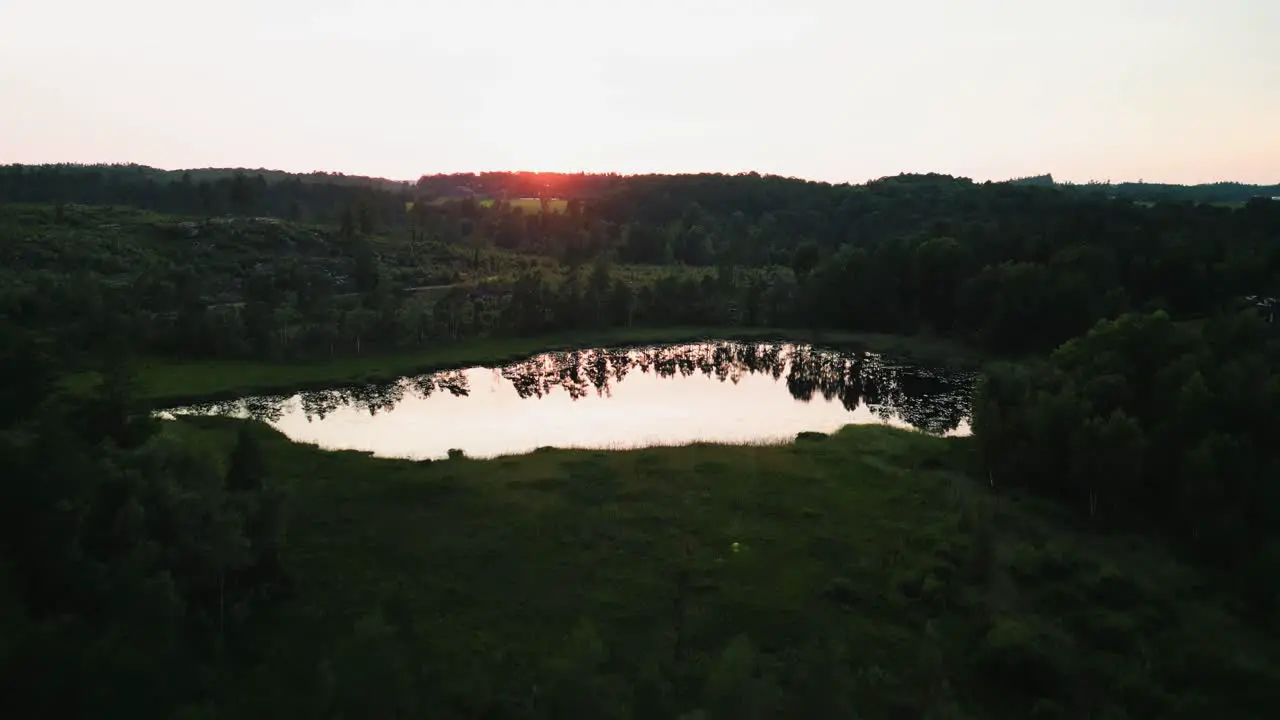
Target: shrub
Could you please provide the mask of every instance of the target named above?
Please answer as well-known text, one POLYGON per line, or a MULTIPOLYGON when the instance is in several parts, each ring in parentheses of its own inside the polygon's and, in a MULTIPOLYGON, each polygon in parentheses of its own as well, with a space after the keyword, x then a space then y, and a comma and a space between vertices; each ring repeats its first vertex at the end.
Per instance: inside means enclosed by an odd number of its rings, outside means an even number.
POLYGON ((852 581, 846 577, 837 577, 831 581, 824 593, 827 598, 842 605, 848 606, 854 604, 858 599, 858 594, 852 581))
POLYGON ((1001 685, 1003 690, 1019 693, 1029 697, 1059 698, 1065 695, 1068 682, 1070 649, 1068 639, 1055 627, 1035 618, 1003 618, 996 621, 985 636, 978 655, 979 666, 990 680, 1001 685))

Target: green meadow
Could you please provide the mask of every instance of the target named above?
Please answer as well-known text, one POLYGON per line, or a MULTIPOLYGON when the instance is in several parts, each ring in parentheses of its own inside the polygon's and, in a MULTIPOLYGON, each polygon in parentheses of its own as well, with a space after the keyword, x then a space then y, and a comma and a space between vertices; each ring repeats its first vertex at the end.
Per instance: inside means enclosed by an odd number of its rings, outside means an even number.
MULTIPOLYGON (((519 209, 525 213, 529 214, 541 212, 542 207, 541 200, 535 196, 509 199, 507 203, 512 209, 519 209)), ((556 213, 566 212, 568 203, 567 199, 549 199, 549 211, 556 213)), ((480 200, 480 205, 484 207, 492 207, 496 201, 491 198, 480 200)))
MULTIPOLYGON (((293 581, 292 597, 256 631, 253 652, 261 661, 249 678, 233 673, 218 707, 229 716, 254 716, 288 709, 320 717, 694 717, 973 717, 1130 717, 1108 709, 1144 707, 1147 717, 1195 717, 1196 709, 1239 711, 1214 717, 1250 717, 1277 677, 1275 667, 1204 577, 1142 539, 1090 536, 1052 506, 1010 494, 997 497, 973 478, 974 444, 882 427, 849 427, 831 436, 807 434, 790 444, 755 446, 700 445, 621 451, 545 450, 490 460, 398 461, 292 443, 266 426, 256 426, 274 483, 289 495, 284 563, 293 581), (1182 687, 1187 673, 1198 674, 1193 693, 1182 687)), ((173 422, 166 430, 225 454, 234 445, 237 421, 202 417, 173 422)))

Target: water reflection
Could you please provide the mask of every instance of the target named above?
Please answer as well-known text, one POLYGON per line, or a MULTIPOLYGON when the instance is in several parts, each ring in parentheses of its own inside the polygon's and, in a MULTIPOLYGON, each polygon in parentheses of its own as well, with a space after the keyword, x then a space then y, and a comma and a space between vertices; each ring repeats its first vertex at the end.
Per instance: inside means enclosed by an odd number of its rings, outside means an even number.
POLYGON ((966 434, 972 373, 895 362, 874 354, 823 349, 805 345, 732 343, 722 342, 641 348, 601 349, 541 354, 503 367, 445 371, 384 383, 304 392, 289 396, 264 396, 180 408, 173 412, 251 416, 271 423, 293 438, 327 447, 370 450, 380 455, 421 458, 444 456, 449 448, 459 448, 476 457, 528 451, 540 446, 612 447, 709 441, 743 442, 785 439, 805 430, 831 431, 845 424, 875 422, 914 427, 935 434, 966 434))

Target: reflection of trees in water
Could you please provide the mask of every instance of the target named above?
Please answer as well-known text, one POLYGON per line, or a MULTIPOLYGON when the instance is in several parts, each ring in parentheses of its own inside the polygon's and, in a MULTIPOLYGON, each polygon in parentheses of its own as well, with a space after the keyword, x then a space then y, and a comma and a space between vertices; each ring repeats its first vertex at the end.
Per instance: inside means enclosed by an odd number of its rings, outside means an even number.
POLYGON ((303 391, 295 396, 255 396, 233 401, 217 401, 186 406, 172 411, 183 414, 244 416, 267 422, 275 422, 282 418, 285 412, 291 410, 295 398, 307 420, 322 419, 340 408, 350 406, 365 410, 372 416, 381 411, 390 411, 408 395, 425 398, 437 392, 446 392, 454 396, 466 396, 470 394, 469 381, 461 371, 453 370, 383 383, 369 383, 357 386, 303 391))
MULTIPOLYGON (((600 397, 611 396, 611 386, 622 381, 633 370, 665 377, 702 375, 737 384, 747 374, 763 374, 782 381, 795 399, 809 402, 819 395, 852 411, 864 405, 884 421, 897 419, 917 428, 939 434, 955 429, 967 416, 973 374, 884 361, 879 355, 782 344, 703 343, 673 346, 546 353, 496 369, 495 373, 510 383, 520 398, 543 398, 559 388, 576 401, 593 392, 600 397)), ((307 419, 322 419, 342 406, 354 406, 374 414, 392 409, 407 396, 425 398, 442 391, 459 397, 471 394, 464 372, 455 369, 391 382, 303 392, 296 396, 307 419)), ((181 412, 246 415, 268 421, 279 420, 292 398, 268 396, 182 408, 181 412)))
POLYGON ((846 409, 854 411, 862 404, 884 421, 898 419, 919 429, 940 434, 956 429, 968 415, 970 390, 974 379, 973 374, 888 362, 879 356, 866 353, 850 354, 800 347, 793 352, 787 376, 788 389, 796 399, 808 401, 818 394, 828 401, 839 400, 846 409))
POLYGON ((254 396, 237 400, 227 400, 213 401, 185 406, 171 411, 181 414, 248 417, 267 422, 277 422, 284 414, 288 396, 254 396))
POLYGON ((469 381, 461 371, 453 370, 382 383, 370 383, 359 386, 309 391, 298 394, 302 409, 308 420, 321 419, 341 407, 349 405, 365 410, 372 416, 381 411, 390 411, 408 395, 425 398, 437 392, 446 392, 456 397, 470 395, 469 381))
POLYGON ((941 434, 954 430, 969 416, 971 389, 975 378, 973 374, 948 374, 923 368, 913 368, 914 372, 900 374, 901 391, 895 399, 893 409, 900 419, 914 427, 932 433, 941 434))

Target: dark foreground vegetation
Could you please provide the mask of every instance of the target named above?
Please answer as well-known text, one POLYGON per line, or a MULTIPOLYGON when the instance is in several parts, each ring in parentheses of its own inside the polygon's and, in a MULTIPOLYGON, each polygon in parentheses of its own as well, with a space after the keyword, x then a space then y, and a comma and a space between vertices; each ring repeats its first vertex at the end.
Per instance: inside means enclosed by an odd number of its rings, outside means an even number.
POLYGON ((20 168, 4 168, 0 220, 0 694, 10 717, 876 718, 1264 718, 1280 699, 1280 444, 1280 345, 1272 310, 1280 288, 1280 203, 1143 203, 1056 188, 915 175, 844 187, 757 176, 611 177, 509 175, 427 178, 412 186, 322 176, 158 175, 135 168, 20 168), (883 428, 856 428, 778 446, 699 446, 618 452, 543 450, 521 457, 412 463, 297 446, 263 424, 219 418, 153 419, 145 398, 176 395, 183 369, 202 368, 201 394, 231 389, 244 374, 293 367, 379 368, 371 358, 443 358, 460 347, 522 348, 548 333, 661 333, 678 325, 909 334, 1017 360, 989 366, 973 401, 974 437, 945 439, 883 428), (160 393, 138 380, 165 377, 160 393))
POLYGON ((82 429, 52 408, 6 432, 6 467, 22 469, 6 483, 5 698, 19 716, 237 717, 708 717, 1267 717, 1280 672, 1267 608, 1242 602, 1230 575, 1202 567, 1129 528, 1108 534, 1086 517, 1027 494, 988 487, 974 442, 866 426, 777 446, 699 446, 623 452, 545 451, 502 460, 392 461, 295 445, 264 426, 214 418, 82 429))

